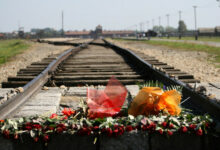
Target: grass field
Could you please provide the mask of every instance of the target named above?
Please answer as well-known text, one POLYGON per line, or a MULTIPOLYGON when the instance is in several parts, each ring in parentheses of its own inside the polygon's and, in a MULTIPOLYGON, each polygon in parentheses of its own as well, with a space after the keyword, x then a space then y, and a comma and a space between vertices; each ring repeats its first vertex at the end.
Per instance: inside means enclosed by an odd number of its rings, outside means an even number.
POLYGON ((0 40, 0 65, 10 60, 14 56, 23 52, 29 48, 30 46, 30 44, 29 44, 23 40, 18 39, 15 39, 11 40, 0 40))
MULTIPOLYGON (((199 36, 198 41, 216 42, 220 42, 220 37, 200 37, 199 36)), ((180 40, 195 40, 195 37, 182 37, 180 40)), ((180 39, 177 37, 170 37, 169 39, 171 40, 178 40, 180 39)), ((161 38, 157 37, 154 39, 168 39, 167 37, 159 37, 161 38)))
MULTIPOLYGON (((178 42, 161 41, 157 41, 151 40, 152 41, 143 40, 138 42, 143 42, 151 45, 160 46, 164 46, 178 50, 183 50, 196 51, 207 52, 207 53, 212 55, 213 57, 214 55, 214 61, 215 63, 219 63, 220 64, 220 47, 216 47, 212 46, 197 44, 188 43, 178 42)), ((124 40, 124 38, 123 41, 130 41, 132 40, 124 40)), ((220 65, 216 65, 218 66, 216 67, 220 67, 220 65)), ((116 39, 118 40, 122 40, 122 39, 116 39)), ((137 41, 138 40, 134 40, 132 41, 137 41)))

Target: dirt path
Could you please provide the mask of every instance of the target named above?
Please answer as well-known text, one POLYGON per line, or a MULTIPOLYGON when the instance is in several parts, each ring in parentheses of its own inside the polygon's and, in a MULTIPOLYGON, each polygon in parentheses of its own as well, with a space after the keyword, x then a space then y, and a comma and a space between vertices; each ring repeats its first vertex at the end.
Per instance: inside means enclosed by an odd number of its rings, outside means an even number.
POLYGON ((216 82, 220 82, 220 68, 215 68, 215 66, 209 61, 210 57, 207 53, 203 52, 197 52, 183 51, 157 46, 152 46, 144 43, 132 41, 113 41, 113 43, 117 44, 123 47, 136 51, 144 52, 146 54, 150 56, 153 56, 162 62, 164 62, 174 67, 190 74, 194 75, 196 79, 198 79, 202 82, 210 82, 214 83, 216 82))

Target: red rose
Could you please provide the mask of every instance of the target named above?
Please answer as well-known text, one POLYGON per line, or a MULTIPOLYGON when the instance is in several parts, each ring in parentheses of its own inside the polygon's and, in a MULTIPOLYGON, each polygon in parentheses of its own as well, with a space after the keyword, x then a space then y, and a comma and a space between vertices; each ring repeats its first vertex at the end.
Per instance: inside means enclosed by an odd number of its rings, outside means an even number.
POLYGON ((35 124, 34 123, 33 128, 37 129, 41 129, 42 128, 41 125, 37 124, 35 124))
POLYGON ((31 130, 33 128, 30 126, 25 126, 26 131, 27 130, 31 130))
POLYGON ((66 128, 65 124, 61 124, 63 123, 57 125, 57 127, 59 127, 63 129, 64 130, 66 130, 66 128))
POLYGON ((43 138, 43 139, 46 143, 49 139, 49 135, 45 134, 43 138))
POLYGON ((167 134, 170 136, 174 135, 173 134, 173 132, 169 130, 168 129, 167 134))
POLYGON ((5 137, 9 139, 10 138, 10 134, 9 130, 4 130, 3 133, 5 137))
POLYGON ((148 126, 150 130, 155 130, 156 128, 156 124, 153 122, 148 126))
POLYGON ((118 128, 118 132, 119 130, 118 135, 122 135, 124 132, 124 127, 122 126, 118 128))
POLYGON ((184 134, 185 133, 188 131, 187 127, 183 126, 182 128, 181 126, 181 130, 184 134))
POLYGON ((159 129, 158 132, 162 135, 163 134, 163 130, 161 129, 159 129))
POLYGON ((85 127, 81 128, 78 132, 79 135, 90 135, 91 134, 91 130, 88 128, 85 127))
POLYGON ((114 129, 113 133, 114 132, 116 135, 118 133, 118 129, 114 129))
POLYGON ((129 126, 126 126, 126 131, 129 132, 133 130, 133 127, 131 125, 127 125, 129 126))
POLYGON ((145 131, 149 129, 149 126, 147 125, 142 125, 141 127, 143 131, 145 131))
POLYGON ((56 127, 58 128, 56 129, 57 133, 62 133, 63 131, 64 130, 60 127, 56 127))
POLYGON ((94 126, 92 130, 94 131, 98 131, 99 130, 99 126, 94 126))
POLYGON ((107 136, 110 136, 108 137, 112 136, 113 131, 112 130, 111 128, 107 128, 106 130, 107 136))
POLYGON ((171 124, 169 124, 169 128, 172 129, 174 128, 174 126, 171 122, 171 124))
POLYGON ((165 128, 167 126, 167 122, 162 122, 162 124, 161 125, 165 128))
POLYGON ((189 127, 191 130, 195 130, 196 126, 195 124, 190 124, 189 127))
POLYGON ((48 126, 47 129, 50 130, 54 130, 54 127, 52 126, 48 126))
POLYGON ((34 140, 36 142, 38 142, 39 138, 37 137, 35 137, 34 140))
POLYGON ((205 123, 205 127, 208 128, 209 128, 209 123, 205 123))
POLYGON ((200 128, 196 131, 196 135, 201 136, 203 135, 203 132, 201 128, 200 128))

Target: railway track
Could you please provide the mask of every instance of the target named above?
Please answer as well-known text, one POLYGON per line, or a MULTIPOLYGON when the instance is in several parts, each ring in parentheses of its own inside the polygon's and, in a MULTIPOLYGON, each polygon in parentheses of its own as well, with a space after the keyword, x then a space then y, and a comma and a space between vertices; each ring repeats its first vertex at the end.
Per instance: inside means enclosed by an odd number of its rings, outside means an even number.
MULTIPOLYGON (((178 85, 183 86, 183 98, 190 98, 184 105, 184 107, 192 109, 196 113, 204 113, 208 112, 216 118, 219 119, 220 113, 220 107, 210 101, 206 96, 196 93, 192 88, 188 87, 188 83, 200 82, 193 77, 193 76, 172 67, 155 59, 155 58, 144 55, 141 53, 134 53, 128 50, 121 48, 106 41, 98 41, 87 44, 79 46, 76 48, 71 49, 60 55, 43 59, 41 62, 36 62, 24 69, 22 69, 18 72, 16 77, 9 77, 7 82, 2 83, 2 88, 11 88, 22 87, 24 88, 24 92, 17 95, 1 106, 0 111, 0 118, 5 118, 12 115, 28 98, 39 90, 43 85, 50 86, 59 86, 63 85, 71 87, 72 86, 99 85, 105 85, 113 74, 123 85, 133 85, 139 82, 144 82, 148 80, 157 80, 167 85, 178 85)), ((50 42, 51 44, 60 45, 70 45, 69 42, 50 42)))

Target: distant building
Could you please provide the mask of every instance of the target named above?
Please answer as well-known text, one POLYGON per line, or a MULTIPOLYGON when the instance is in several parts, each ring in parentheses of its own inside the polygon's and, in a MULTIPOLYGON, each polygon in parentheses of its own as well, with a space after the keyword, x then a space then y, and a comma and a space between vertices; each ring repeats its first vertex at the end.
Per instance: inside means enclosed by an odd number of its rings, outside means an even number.
POLYGON ((198 32, 200 36, 211 36, 215 34, 215 28, 198 28, 198 32))
POLYGON ((4 39, 5 35, 4 37, 4 34, 0 33, 0 39, 4 39))
POLYGON ((198 28, 198 32, 199 36, 220 36, 220 26, 216 26, 215 28, 198 28))
POLYGON ((135 36, 136 31, 128 31, 130 30, 124 31, 126 30, 120 31, 115 31, 103 30, 101 25, 98 25, 95 30, 96 31, 69 31, 65 32, 65 36, 67 37, 84 38, 99 38, 112 37, 110 38, 119 37, 126 37, 135 36))
POLYGON ((66 33, 65 31, 65 36, 68 37, 81 38, 91 38, 90 31, 67 31, 66 33))
POLYGON ((220 26, 218 26, 215 28, 215 32, 217 36, 220 36, 220 26))

